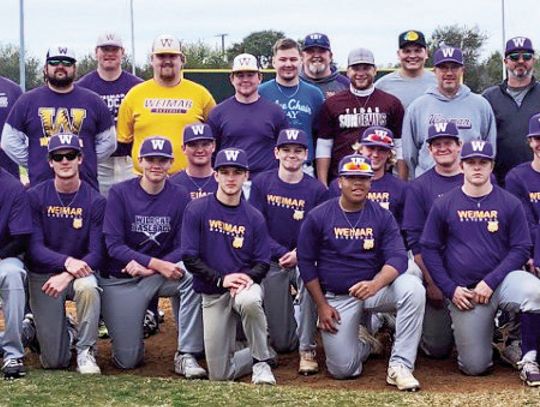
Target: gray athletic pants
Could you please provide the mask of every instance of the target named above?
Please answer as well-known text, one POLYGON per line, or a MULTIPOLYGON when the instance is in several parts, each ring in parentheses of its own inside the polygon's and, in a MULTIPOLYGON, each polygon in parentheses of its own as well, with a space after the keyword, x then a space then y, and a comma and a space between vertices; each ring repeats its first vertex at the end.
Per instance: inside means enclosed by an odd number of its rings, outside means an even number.
POLYGON ((4 360, 16 358, 23 358, 24 354, 24 349, 21 337, 22 329, 22 322, 24 318, 25 304, 25 282, 26 274, 23 263, 17 258, 11 257, 0 260, 0 297, 2 300, 2 308, 4 316, 4 331, 0 336, 0 348, 3 352, 4 360))
POLYGON ((192 286, 192 275, 187 271, 180 280, 168 280, 159 273, 151 276, 125 279, 113 278, 100 278, 100 284, 103 290, 102 297, 102 313, 112 341, 112 355, 114 363, 121 369, 129 369, 137 367, 144 360, 144 342, 143 323, 145 312, 150 301, 156 294, 160 297, 171 297, 178 330, 178 346, 177 350, 184 353, 199 354, 203 353, 203 342, 200 295, 194 292, 192 286))
POLYGON ((40 360, 43 367, 52 369, 69 367, 71 358, 70 345, 65 312, 65 300, 75 301, 78 325, 78 340, 76 346, 78 351, 96 346, 98 325, 101 303, 98 284, 95 276, 93 275, 73 280, 58 298, 50 297, 42 291, 43 284, 55 274, 45 274, 29 273, 30 303, 36 325, 37 335, 41 350, 40 360))
POLYGON ((326 356, 326 364, 329 372, 334 378, 343 379, 359 376, 362 371, 363 364, 369 355, 371 348, 358 340, 358 328, 362 321, 364 311, 375 312, 385 312, 396 311, 396 334, 390 358, 389 365, 402 364, 413 371, 416 359, 418 345, 420 341, 425 305, 425 291, 420 281, 417 277, 407 274, 401 274, 394 282, 366 300, 362 301, 348 295, 336 295, 332 293, 326 293, 327 302, 338 311, 341 317, 341 323, 337 326, 338 333, 321 332, 326 356))
POLYGON ((297 320, 298 324, 299 351, 311 351, 316 349, 316 339, 318 315, 317 308, 302 279, 297 268, 298 305, 299 311, 297 320))
POLYGON ((211 295, 203 294, 202 299, 203 308, 204 340, 209 379, 219 381, 236 379, 250 373, 253 360, 265 361, 274 357, 274 353, 269 348, 267 334, 267 322, 263 307, 263 293, 260 285, 254 283, 249 289, 245 289, 233 297, 228 293, 211 295), (240 318, 248 343, 248 347, 236 352, 236 333, 238 317, 240 318))

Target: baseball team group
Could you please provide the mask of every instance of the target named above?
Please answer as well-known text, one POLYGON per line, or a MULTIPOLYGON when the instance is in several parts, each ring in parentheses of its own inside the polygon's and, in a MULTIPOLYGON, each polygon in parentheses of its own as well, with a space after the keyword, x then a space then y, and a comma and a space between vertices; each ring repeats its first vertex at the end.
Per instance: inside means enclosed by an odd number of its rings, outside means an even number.
POLYGON ((337 71, 327 34, 308 34, 302 43, 284 37, 272 47, 276 78, 265 82, 257 57, 245 53, 235 56, 229 78, 235 94, 217 105, 208 89, 182 76, 186 58, 177 37, 160 34, 151 45, 152 78, 145 81, 121 69, 124 50, 121 38, 113 32, 100 35, 95 45, 97 69, 77 80, 77 59, 71 47, 62 45, 49 48, 43 69, 44 85, 23 94, 17 84, 0 77, 0 292, 5 329, 0 335, 3 375, 10 379, 23 377, 25 346, 38 353, 43 369, 68 369, 74 349, 80 374, 101 374, 96 358, 99 331, 110 337, 113 363, 121 369, 132 369, 144 362, 144 340, 159 323, 158 299, 168 296, 178 332, 173 370, 188 379, 233 380, 251 373, 253 384, 277 384, 272 369, 277 366, 279 353, 299 352, 299 374, 318 374, 320 360, 334 379, 358 378, 368 357, 381 352, 380 331, 389 332, 392 339, 386 381, 400 390, 418 391, 420 384, 413 374, 418 351, 433 359, 449 358, 456 351, 459 370, 468 375, 481 375, 492 369, 494 349, 519 371, 520 378, 530 386, 540 386, 540 370, 537 359, 540 335, 540 152, 540 85, 534 77, 535 50, 529 37, 508 39, 503 57, 507 78, 478 95, 463 83, 464 57, 461 49, 444 45, 433 53, 433 70, 426 69, 427 45, 423 32, 410 30, 398 35, 399 68, 375 81, 377 70, 373 52, 363 47, 349 52, 346 76, 337 71), (66 313, 65 301, 75 302, 76 322, 66 313), (28 180, 20 182, 20 167, 27 169, 28 180))

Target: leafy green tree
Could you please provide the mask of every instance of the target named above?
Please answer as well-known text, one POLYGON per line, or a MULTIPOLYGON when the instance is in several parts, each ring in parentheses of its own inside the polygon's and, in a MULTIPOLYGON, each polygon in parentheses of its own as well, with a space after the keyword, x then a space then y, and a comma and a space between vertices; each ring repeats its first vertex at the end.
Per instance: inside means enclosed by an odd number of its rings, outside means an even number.
POLYGON ((269 67, 271 63, 272 53, 272 47, 278 39, 285 38, 285 34, 280 31, 264 30, 262 31, 254 32, 245 37, 240 43, 234 43, 227 51, 228 60, 231 61, 237 55, 243 53, 250 53, 256 57, 263 68, 269 67))
MULTIPOLYGON (((6 45, 0 45, 0 76, 6 77, 19 84, 19 48, 11 44, 6 45)), ((43 84, 42 65, 38 59, 32 56, 27 55, 25 59, 25 74, 26 88, 27 90, 32 89, 43 84)))

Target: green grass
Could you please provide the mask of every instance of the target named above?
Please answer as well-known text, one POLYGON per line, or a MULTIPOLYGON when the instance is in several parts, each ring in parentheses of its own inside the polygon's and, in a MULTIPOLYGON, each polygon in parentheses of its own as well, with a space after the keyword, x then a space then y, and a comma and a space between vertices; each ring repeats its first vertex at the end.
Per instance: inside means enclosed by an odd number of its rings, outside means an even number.
POLYGON ((42 406, 46 405, 69 406, 122 406, 127 405, 160 406, 168 405, 181 406, 255 406, 280 405, 302 406, 315 405, 319 407, 326 406, 337 406, 344 407, 349 405, 370 406, 459 406, 468 405, 480 407, 540 405, 540 394, 538 390, 525 388, 509 391, 462 393, 438 393, 431 392, 405 393, 394 391, 381 392, 371 391, 319 390, 304 387, 280 386, 273 387, 257 386, 241 383, 211 383, 207 381, 188 381, 171 378, 145 378, 126 374, 115 376, 88 376, 84 377, 72 372, 54 372, 33 369, 27 378, 10 382, 0 382, 0 406, 42 406))

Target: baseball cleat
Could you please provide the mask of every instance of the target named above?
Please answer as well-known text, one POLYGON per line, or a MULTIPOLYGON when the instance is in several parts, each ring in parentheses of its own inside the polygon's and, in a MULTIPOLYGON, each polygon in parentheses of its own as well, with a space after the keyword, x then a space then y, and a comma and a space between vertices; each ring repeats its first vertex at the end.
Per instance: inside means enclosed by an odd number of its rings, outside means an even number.
POLYGON ((371 334, 365 326, 359 324, 358 333, 358 339, 363 343, 370 346, 371 350, 371 355, 376 355, 381 356, 384 352, 384 347, 382 343, 375 337, 371 334))
POLYGON ((4 376, 4 380, 12 380, 20 378, 26 376, 26 371, 22 359, 11 358, 5 360, 1 370, 4 376))
POLYGON ((388 384, 395 386, 401 391, 416 391, 420 389, 420 384, 417 379, 413 376, 412 371, 403 365, 402 364, 390 365, 387 371, 387 376, 386 380, 388 384))
POLYGON ((524 382, 531 387, 535 387, 540 386, 540 369, 538 363, 530 361, 520 361, 517 365, 520 370, 520 379, 524 382))
POLYGON ((109 334, 108 329, 103 320, 100 320, 98 326, 98 337, 101 339, 105 339, 109 338, 109 334))
POLYGON ((271 369, 267 362, 258 362, 253 365, 252 382, 251 383, 261 385, 259 384, 275 385, 276 381, 271 369))
POLYGON ((77 371, 82 374, 101 374, 101 371, 96 361, 93 350, 91 348, 87 348, 78 352, 77 359, 77 371))
POLYGON ((207 377, 205 369, 200 366, 195 358, 190 354, 181 354, 177 351, 174 358, 174 369, 177 374, 182 375, 187 379, 203 379, 207 377))
POLYGON ((319 372, 319 368, 318 363, 316 359, 316 350, 309 350, 307 351, 300 351, 299 354, 300 355, 299 368, 298 373, 304 375, 310 375, 315 374, 319 372))
POLYGON ((158 322, 155 315, 152 311, 147 309, 144 317, 143 326, 144 338, 148 338, 150 336, 157 334, 159 330, 159 327, 158 322))
POLYGON ((33 314, 29 313, 25 315, 25 316, 22 322, 22 340, 23 346, 29 348, 32 353, 40 354, 40 347, 39 343, 37 339, 36 328, 34 319, 33 314))

